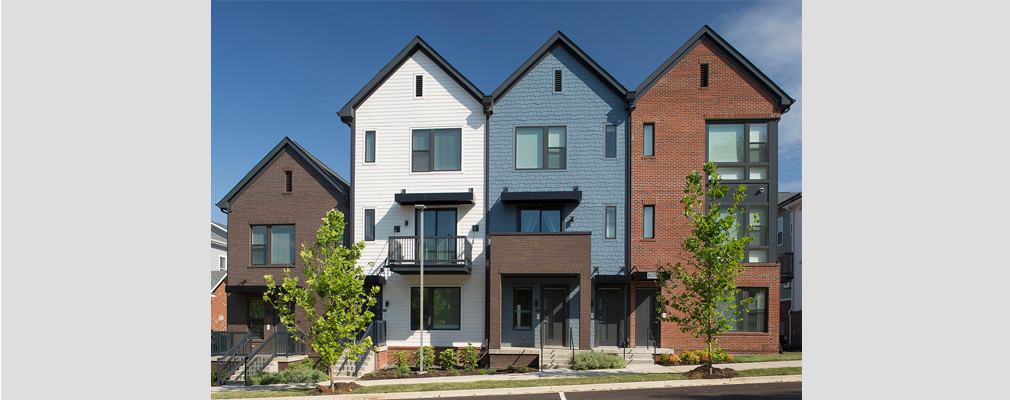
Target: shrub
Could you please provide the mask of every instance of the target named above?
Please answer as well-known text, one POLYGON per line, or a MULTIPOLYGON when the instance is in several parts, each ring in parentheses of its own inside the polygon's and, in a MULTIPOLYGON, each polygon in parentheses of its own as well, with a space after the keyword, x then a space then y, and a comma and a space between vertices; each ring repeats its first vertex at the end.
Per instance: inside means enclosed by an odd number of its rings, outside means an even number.
POLYGON ((430 346, 424 346, 423 351, 423 359, 424 363, 423 368, 419 365, 421 354, 421 349, 415 350, 415 365, 419 368, 424 370, 428 370, 432 369, 435 363, 435 355, 434 348, 430 346))
POLYGON ((709 357, 710 357, 708 352, 703 350, 700 350, 696 352, 696 353, 699 359, 699 362, 704 364, 710 362, 709 357))
POLYGON ((442 368, 446 370, 453 371, 456 369, 457 361, 457 357, 455 349, 450 348, 442 351, 439 355, 439 364, 442 368))
POLYGON ((512 365, 510 365, 506 367, 506 370, 509 372, 514 372, 516 371, 516 367, 512 365))
POLYGON ((481 375, 485 375, 488 374, 487 370, 483 369, 478 369, 477 372, 477 374, 481 375))
POLYGON ((477 368, 479 360, 478 357, 478 351, 471 343, 467 343, 467 347, 459 350, 459 361, 460 365, 464 367, 464 369, 469 371, 477 368))
POLYGON ((408 376, 410 371, 410 368, 406 365, 401 365, 397 367, 398 375, 403 376, 408 376))
POLYGON ((573 364, 573 369, 579 370, 586 369, 603 369, 622 368, 626 367, 626 362, 620 357, 616 355, 600 352, 591 351, 577 354, 576 353, 573 364))
POLYGON ((697 364, 700 360, 699 356, 695 352, 689 351, 682 351, 678 356, 681 363, 688 364, 697 364))
POLYGON ((528 372, 532 370, 530 367, 526 366, 520 366, 522 367, 518 367, 517 370, 518 372, 523 373, 528 372))
POLYGON ((408 351, 394 351, 392 357, 393 365, 397 367, 408 367, 410 363, 408 351))
POLYGON ((211 372, 212 376, 211 383, 214 384, 216 384, 218 379, 217 380, 218 376, 217 372, 213 371, 211 372))
POLYGON ((311 368, 300 368, 290 369, 290 368, 280 372, 272 372, 260 371, 252 375, 249 379, 250 384, 255 385, 263 385, 283 383, 314 383, 327 380, 329 379, 325 373, 311 368))

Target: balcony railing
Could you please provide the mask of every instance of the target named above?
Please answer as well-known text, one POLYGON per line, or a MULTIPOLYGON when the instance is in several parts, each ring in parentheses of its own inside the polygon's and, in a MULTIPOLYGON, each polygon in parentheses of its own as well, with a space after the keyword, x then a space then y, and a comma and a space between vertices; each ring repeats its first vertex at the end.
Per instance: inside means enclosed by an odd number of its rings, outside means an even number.
MULTIPOLYGON (((472 244, 466 236, 424 236, 424 261, 426 266, 470 266, 472 262, 472 244)), ((390 236, 388 243, 388 253, 387 264, 391 266, 416 266, 420 264, 419 250, 416 236, 390 236)))

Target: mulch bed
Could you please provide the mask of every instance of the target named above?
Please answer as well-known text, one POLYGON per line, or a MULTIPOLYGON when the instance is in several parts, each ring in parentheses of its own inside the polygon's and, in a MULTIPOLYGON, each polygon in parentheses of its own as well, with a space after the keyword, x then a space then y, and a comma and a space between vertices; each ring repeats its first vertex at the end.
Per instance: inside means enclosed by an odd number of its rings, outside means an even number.
MULTIPOLYGON (((413 370, 405 377, 400 375, 397 369, 393 368, 389 368, 375 371, 362 377, 358 380, 401 379, 420 378, 455 376, 480 375, 480 370, 466 371, 458 369, 454 372, 446 370, 433 369, 429 370, 424 374, 417 374, 417 371, 413 370)), ((495 369, 495 375, 499 374, 520 373, 520 370, 495 369)), ((533 367, 527 367, 528 369, 524 372, 537 372, 537 368, 533 367)), ((484 375, 491 375, 485 372, 484 375)))
POLYGON ((355 389, 362 387, 362 386, 352 382, 335 382, 333 386, 325 385, 321 385, 315 390, 306 393, 308 395, 332 395, 348 393, 355 389))
POLYGON ((709 373, 709 365, 702 365, 683 374, 690 379, 716 379, 733 378, 738 376, 738 372, 731 368, 721 368, 711 367, 712 373, 709 373))

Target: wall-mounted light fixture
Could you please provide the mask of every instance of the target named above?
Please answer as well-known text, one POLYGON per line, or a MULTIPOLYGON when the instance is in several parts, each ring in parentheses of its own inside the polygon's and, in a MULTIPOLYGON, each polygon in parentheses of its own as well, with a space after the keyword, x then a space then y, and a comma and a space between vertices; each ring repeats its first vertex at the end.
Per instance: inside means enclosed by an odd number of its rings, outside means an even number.
POLYGON ((764 189, 763 187, 758 189, 757 194, 760 194, 764 192, 765 191, 765 187, 764 189))
POLYGON ((573 191, 579 191, 579 186, 575 185, 574 187, 573 185, 573 191))
POLYGON ((479 232, 479 224, 476 224, 472 225, 472 228, 474 232, 479 232))
POLYGON ((401 192, 399 193, 406 193, 406 189, 401 189, 401 192))
POLYGON ((574 216, 570 216, 568 221, 569 223, 573 223, 574 221, 574 216))
POLYGON ((404 222, 404 226, 409 226, 409 220, 405 220, 404 222))
POLYGON ((400 231, 400 226, 394 226, 393 229, 394 233, 399 233, 400 231))
POLYGON ((509 188, 507 187, 503 187, 502 190, 503 193, 505 193, 509 191, 509 188))
POLYGON ((390 304, 391 303, 387 300, 386 299, 385 304, 386 308, 388 308, 390 304))

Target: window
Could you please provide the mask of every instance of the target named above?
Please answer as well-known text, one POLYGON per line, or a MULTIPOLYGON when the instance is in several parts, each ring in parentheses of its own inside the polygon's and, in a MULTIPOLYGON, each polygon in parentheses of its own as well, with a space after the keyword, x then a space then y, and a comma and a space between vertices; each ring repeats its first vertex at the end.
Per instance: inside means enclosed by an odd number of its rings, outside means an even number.
POLYGON ((561 232, 561 222, 562 210, 559 208, 525 208, 519 210, 519 232, 561 232))
POLYGON ((783 217, 779 217, 777 220, 777 244, 782 246, 783 242, 783 227, 784 229, 783 217))
POLYGON ((700 64, 700 87, 709 87, 709 64, 700 64))
POLYGON ((289 265, 294 264, 295 250, 294 225, 258 225, 252 227, 252 255, 251 260, 253 265, 289 265))
POLYGON ((415 98, 419 98, 423 97, 423 75, 415 75, 415 98))
MULTIPOLYGON (((425 330, 460 330, 460 287, 425 287, 424 298, 425 330)), ((419 316, 420 287, 411 287, 411 317, 410 322, 411 330, 418 330, 419 316)))
POLYGON ((616 238, 616 206, 606 206, 605 209, 605 239, 612 239, 616 238))
MULTIPOLYGON (((769 249, 767 238, 767 228, 768 208, 765 206, 746 206, 742 205, 738 207, 738 213, 732 229, 735 233, 734 238, 742 238, 748 224, 752 229, 747 235, 754 239, 745 246, 745 257, 744 262, 753 263, 762 263, 767 262, 767 257, 769 249), (743 217, 746 216, 748 223, 747 225, 740 224, 743 217)), ((724 216, 728 213, 728 208, 722 208, 719 213, 724 216)))
POLYGON ((654 211, 655 205, 645 205, 643 211, 643 238, 649 239, 654 238, 654 211))
POLYGON ((285 171, 285 192, 292 192, 292 171, 285 171))
POLYGON ((785 282, 781 284, 780 295, 780 301, 786 301, 791 300, 792 285, 790 284, 793 282, 785 282))
POLYGON ((450 129, 414 130, 412 134, 412 172, 436 171, 461 171, 461 128, 450 129))
POLYGON ((513 302, 515 309, 513 316, 513 330, 532 330, 532 287, 517 287, 513 289, 513 302))
POLYGON ((616 125, 605 125, 605 158, 616 158, 616 125))
POLYGON ((769 163, 768 122, 760 123, 712 124, 707 125, 708 135, 708 160, 718 163, 717 172, 724 180, 769 180, 769 163))
POLYGON ((566 126, 550 126, 548 127, 516 127, 515 154, 516 169, 566 169, 566 126))
POLYGON ((364 209, 364 241, 375 241, 375 209, 364 209))
POLYGON ((224 256, 219 256, 219 270, 227 270, 227 264, 226 257, 224 256))
POLYGON ((247 323, 248 331, 252 333, 251 337, 255 339, 264 339, 265 302, 261 299, 249 299, 247 309, 248 313, 247 318, 247 323))
POLYGON ((561 92, 562 90, 562 70, 555 70, 554 73, 554 92, 561 92))
POLYGON ((375 131, 365 131, 365 151, 364 162, 368 163, 375 162, 375 131))
POLYGON ((643 156, 654 156, 654 124, 648 123, 643 125, 643 156))
POLYGON ((767 332, 767 288, 745 288, 738 288, 735 298, 731 303, 740 314, 735 315, 731 312, 726 303, 721 304, 724 316, 730 318, 739 319, 739 321, 731 322, 729 331, 754 332, 767 332), (742 301, 749 298, 755 299, 749 304, 743 306, 742 301))

